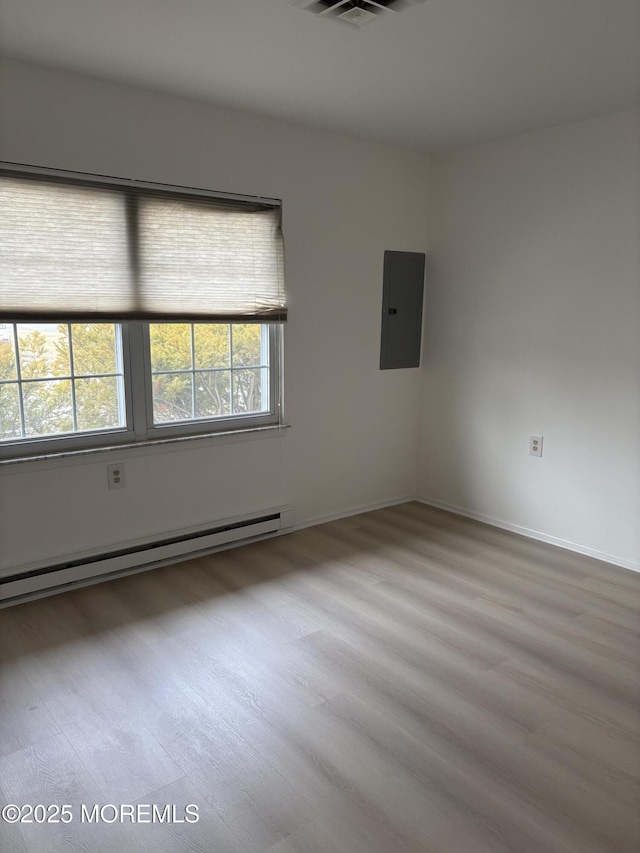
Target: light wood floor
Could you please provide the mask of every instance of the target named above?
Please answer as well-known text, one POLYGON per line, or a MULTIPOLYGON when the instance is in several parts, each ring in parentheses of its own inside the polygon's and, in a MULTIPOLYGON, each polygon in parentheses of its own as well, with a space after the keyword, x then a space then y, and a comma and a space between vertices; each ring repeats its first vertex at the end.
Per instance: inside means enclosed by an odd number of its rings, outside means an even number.
POLYGON ((68 803, 75 809, 71 825, 0 825, 0 849, 14 853, 72 851, 253 853, 638 853, 640 790, 640 575, 415 504, 404 504, 193 561, 0 611, 4 663, 0 704, 0 800, 5 803, 68 803), (201 820, 194 825, 81 824, 80 804, 147 804, 198 804, 201 820))

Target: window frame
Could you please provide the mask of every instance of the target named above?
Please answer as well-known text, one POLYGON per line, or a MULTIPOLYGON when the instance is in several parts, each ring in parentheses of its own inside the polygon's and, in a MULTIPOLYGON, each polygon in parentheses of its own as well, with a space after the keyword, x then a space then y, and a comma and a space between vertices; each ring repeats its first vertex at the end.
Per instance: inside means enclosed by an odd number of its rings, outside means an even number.
MULTIPOLYGON (((114 323, 119 329, 123 375, 124 408, 125 426, 75 432, 61 433, 43 436, 23 437, 7 440, 0 440, 0 459, 5 459, 62 453, 82 449, 93 448, 98 449, 121 443, 134 442, 136 437, 133 425, 133 392, 130 367, 130 344, 127 324, 114 323)), ((20 325, 18 321, 7 321, 14 325, 20 325)), ((95 322, 87 318, 86 323, 95 322)), ((74 319, 72 323, 81 322, 74 319)), ((17 380, 21 385, 23 380, 17 380)))
MULTIPOLYGON (((278 425, 280 413, 281 361, 280 355, 281 339, 280 324, 258 324, 266 327, 269 337, 268 345, 269 361, 269 405, 267 410, 253 414, 236 414, 157 424, 153 423, 153 410, 151 352, 149 336, 149 323, 132 324, 141 328, 134 330, 134 338, 135 360, 141 359, 144 365, 145 386, 144 390, 145 398, 145 439, 151 440, 166 437, 184 436, 232 430, 241 430, 261 426, 278 425)), ((241 323, 231 323, 230 325, 244 325, 241 323)))
MULTIPOLYGON (((266 327, 268 336, 269 403, 268 410, 252 414, 227 415, 158 424, 153 423, 152 381, 149 321, 130 321, 115 323, 119 327, 122 353, 125 426, 53 435, 0 440, 0 461, 101 450, 167 441, 242 432, 282 425, 282 351, 283 341, 282 324, 271 323, 257 324, 266 327)), ((105 322, 87 317, 84 321, 74 318, 71 323, 105 322)))

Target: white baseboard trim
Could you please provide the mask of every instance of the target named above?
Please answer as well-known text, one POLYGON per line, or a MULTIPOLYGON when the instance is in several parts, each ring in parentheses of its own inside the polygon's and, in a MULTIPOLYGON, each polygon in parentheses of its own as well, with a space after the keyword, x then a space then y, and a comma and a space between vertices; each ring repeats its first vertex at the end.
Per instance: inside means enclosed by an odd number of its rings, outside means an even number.
POLYGON ((294 531, 338 520, 372 511, 389 507, 416 500, 415 496, 408 495, 369 504, 365 504, 351 507, 336 513, 304 519, 293 524, 292 530, 294 531))
POLYGON ((485 523, 489 525, 513 532, 532 539, 540 541, 587 556, 636 572, 640 572, 640 562, 621 557, 594 549, 515 524, 507 522, 461 507, 432 499, 421 497, 414 497, 417 502, 485 523))

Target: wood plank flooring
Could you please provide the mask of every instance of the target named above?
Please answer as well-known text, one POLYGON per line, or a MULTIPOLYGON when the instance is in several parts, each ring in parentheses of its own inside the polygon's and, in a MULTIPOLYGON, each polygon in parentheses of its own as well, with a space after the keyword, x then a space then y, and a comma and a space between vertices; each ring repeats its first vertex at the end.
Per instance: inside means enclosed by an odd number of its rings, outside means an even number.
POLYGON ((290 535, 0 611, 0 803, 70 804, 74 819, 70 824, 0 824, 0 849, 20 853, 71 851, 152 853, 507 853, 638 853, 640 845, 640 575, 412 502, 301 531, 290 535), (178 817, 189 802, 199 806, 199 823, 82 823, 80 806, 95 804, 175 804, 178 817))

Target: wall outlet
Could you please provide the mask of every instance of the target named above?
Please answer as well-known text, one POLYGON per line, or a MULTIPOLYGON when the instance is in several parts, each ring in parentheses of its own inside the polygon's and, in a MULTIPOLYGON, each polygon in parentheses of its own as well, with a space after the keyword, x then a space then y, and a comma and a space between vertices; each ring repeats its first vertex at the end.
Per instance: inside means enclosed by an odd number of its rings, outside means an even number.
POLYGON ((124 488, 126 484, 124 467, 122 463, 116 463, 107 466, 108 484, 108 489, 111 490, 124 488))
POLYGON ((542 457, 543 445, 543 436, 532 435, 530 438, 529 455, 538 457, 542 457))

